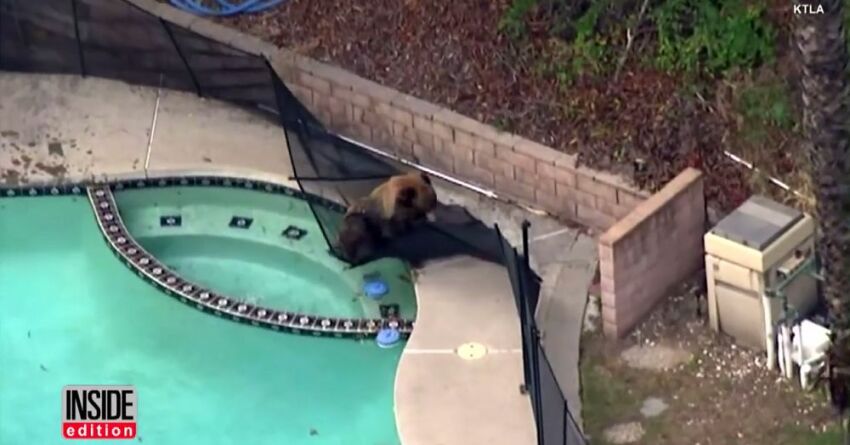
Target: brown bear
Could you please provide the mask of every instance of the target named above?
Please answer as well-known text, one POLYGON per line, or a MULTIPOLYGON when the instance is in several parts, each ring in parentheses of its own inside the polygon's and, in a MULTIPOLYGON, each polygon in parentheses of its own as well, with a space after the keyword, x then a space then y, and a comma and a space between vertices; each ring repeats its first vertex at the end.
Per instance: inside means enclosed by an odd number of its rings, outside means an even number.
POLYGON ((337 239, 337 244, 346 261, 358 263, 373 253, 381 244, 407 232, 417 223, 429 217, 437 206, 437 197, 430 179, 425 173, 412 172, 391 177, 377 187, 367 196, 351 204, 344 217, 337 239))

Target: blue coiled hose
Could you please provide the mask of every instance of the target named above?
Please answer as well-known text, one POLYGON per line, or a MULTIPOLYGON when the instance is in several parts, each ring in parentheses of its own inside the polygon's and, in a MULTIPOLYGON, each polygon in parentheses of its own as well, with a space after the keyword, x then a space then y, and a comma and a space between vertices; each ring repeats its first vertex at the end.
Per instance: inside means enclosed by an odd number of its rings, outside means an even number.
POLYGON ((278 5, 285 0, 245 0, 240 3, 232 3, 226 0, 216 0, 219 7, 215 9, 202 5, 200 0, 170 0, 171 4, 176 7, 185 11, 199 15, 218 16, 230 16, 245 13, 255 13, 264 11, 278 5))

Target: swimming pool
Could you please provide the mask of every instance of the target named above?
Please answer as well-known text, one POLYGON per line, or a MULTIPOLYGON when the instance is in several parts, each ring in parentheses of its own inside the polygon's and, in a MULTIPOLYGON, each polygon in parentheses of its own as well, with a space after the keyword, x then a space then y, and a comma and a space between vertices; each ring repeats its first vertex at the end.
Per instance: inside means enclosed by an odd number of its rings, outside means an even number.
MULTIPOLYGON (((5 309, 0 312, 0 443, 63 443, 59 428, 60 389, 67 384, 135 384, 139 398, 138 439, 153 444, 316 444, 359 443, 380 445, 398 443, 393 410, 393 379, 402 348, 380 349, 372 339, 361 341, 277 333, 204 313, 170 298, 118 261, 99 231, 86 196, 51 196, 0 199, 0 301, 5 309)), ((282 304, 298 301, 260 292, 259 297, 282 304)), ((355 306, 341 305, 334 309, 356 316, 355 306)), ((198 274, 209 265, 193 266, 198 274)), ((141 216, 151 207, 139 206, 141 216)), ((180 264, 181 256, 174 253, 175 264, 180 264)))

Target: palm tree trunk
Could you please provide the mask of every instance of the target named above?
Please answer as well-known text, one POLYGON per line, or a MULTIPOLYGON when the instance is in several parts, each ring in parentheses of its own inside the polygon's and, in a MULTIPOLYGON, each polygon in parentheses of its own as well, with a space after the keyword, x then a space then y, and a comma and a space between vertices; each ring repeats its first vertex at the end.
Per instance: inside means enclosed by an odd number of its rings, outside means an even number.
POLYGON ((830 319, 835 336, 830 357, 830 392, 835 406, 842 414, 846 411, 850 364, 850 263, 850 131, 850 109, 848 105, 848 56, 843 27, 843 0, 826 0, 819 2, 825 11, 821 14, 800 14, 796 16, 796 38, 801 57, 802 75, 803 123, 806 139, 805 145, 814 193, 817 200, 816 211, 820 234, 817 251, 824 293, 829 309, 830 319))

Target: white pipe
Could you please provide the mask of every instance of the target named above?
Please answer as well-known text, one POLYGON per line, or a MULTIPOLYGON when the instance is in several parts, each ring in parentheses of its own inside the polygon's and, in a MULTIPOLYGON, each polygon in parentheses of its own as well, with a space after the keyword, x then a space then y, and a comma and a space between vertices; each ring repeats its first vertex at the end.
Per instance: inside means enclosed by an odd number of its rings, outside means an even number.
POLYGON ((452 177, 427 167, 417 164, 363 143, 342 135, 336 135, 341 139, 358 146, 366 150, 384 157, 428 173, 434 176, 439 177, 447 181, 471 190, 494 199, 502 199, 494 192, 490 191, 469 183, 452 177))
POLYGON ((156 99, 154 113, 153 113, 151 130, 147 147, 146 156, 144 166, 145 177, 148 178, 148 173, 150 162, 152 150, 152 146, 154 138, 158 116, 158 110, 160 102, 161 90, 163 77, 161 73, 160 78, 160 85, 157 90, 157 94, 156 99))
MULTIPOLYGON (((778 357, 776 361, 778 362, 780 374, 783 375, 785 374, 785 364, 784 357, 785 351, 783 345, 783 327, 780 325, 778 328, 778 332, 776 336, 776 341, 777 353, 778 357)), ((775 369, 775 366, 770 366, 769 369, 775 369)))
POLYGON ((784 329, 784 345, 786 352, 784 356, 785 360, 785 375, 787 379, 792 379, 794 374, 793 349, 792 340, 791 338, 792 334, 792 329, 786 326, 784 329))
POLYGON ((780 348, 780 364, 782 359, 781 356, 781 325, 779 331, 779 336, 774 328, 774 321, 772 316, 772 300, 765 295, 763 293, 761 297, 765 327, 765 342, 767 353, 767 368, 770 370, 775 370, 777 362, 777 353, 776 349, 780 348))
POLYGON ((781 188, 784 190, 804 199, 808 199, 809 198, 797 191, 792 189, 787 183, 771 176, 765 174, 758 169, 755 165, 732 153, 724 150, 723 154, 735 162, 744 166, 766 177, 768 181, 781 188))
POLYGON ((396 161, 419 170, 441 178, 458 186, 468 189, 492 199, 498 200, 512 205, 520 207, 525 210, 538 215, 548 215, 548 212, 525 205, 514 200, 500 195, 492 191, 480 187, 453 177, 432 169, 415 163, 385 152, 369 145, 341 135, 335 135, 342 139, 373 153, 396 161))

